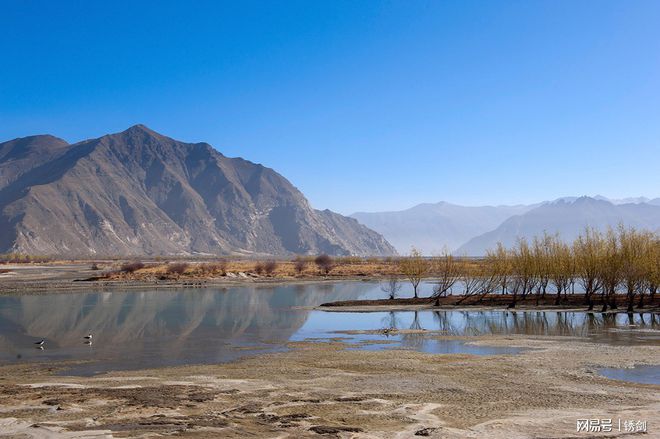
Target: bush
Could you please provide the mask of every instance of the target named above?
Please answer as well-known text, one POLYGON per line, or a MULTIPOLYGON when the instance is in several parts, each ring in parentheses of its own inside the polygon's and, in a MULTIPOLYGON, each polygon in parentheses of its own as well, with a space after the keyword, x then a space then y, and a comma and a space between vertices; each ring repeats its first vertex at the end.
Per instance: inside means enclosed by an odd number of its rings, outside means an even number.
POLYGON ((222 276, 226 275, 227 262, 225 260, 221 260, 216 262, 201 264, 200 269, 203 274, 213 274, 218 273, 222 276))
POLYGON ((169 274, 175 274, 180 275, 184 273, 187 269, 189 265, 188 263, 172 263, 167 266, 166 272, 169 274))
POLYGON ((307 261, 303 258, 299 256, 294 259, 294 268, 295 272, 300 276, 305 269, 307 264, 307 261))
POLYGON ((129 262, 121 265, 120 270, 120 272, 128 273, 132 273, 140 269, 144 268, 144 263, 140 262, 129 262))
POLYGON ((273 260, 268 260, 270 261, 266 261, 263 265, 263 268, 266 275, 271 276, 277 267, 277 262, 273 260))
POLYGON ((317 256, 314 261, 315 263, 321 271, 327 275, 331 270, 333 267, 333 261, 331 257, 326 254, 322 254, 322 255, 317 256))
POLYGON ((264 266, 261 262, 257 262, 255 265, 253 270, 256 274, 260 275, 262 274, 264 270, 264 266))

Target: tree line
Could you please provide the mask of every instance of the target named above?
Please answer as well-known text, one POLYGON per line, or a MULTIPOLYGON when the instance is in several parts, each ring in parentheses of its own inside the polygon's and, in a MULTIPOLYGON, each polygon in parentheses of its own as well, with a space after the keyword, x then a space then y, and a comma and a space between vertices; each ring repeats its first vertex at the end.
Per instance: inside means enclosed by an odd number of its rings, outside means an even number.
MULTIPOLYGON (((399 269, 412 285, 414 297, 418 298, 418 286, 424 278, 433 278, 434 286, 432 297, 439 305, 439 298, 447 295, 456 285, 462 292, 458 304, 473 296, 480 300, 492 293, 508 294, 511 299, 509 307, 513 309, 519 301, 535 296, 537 305, 552 290, 555 304, 559 305, 568 300, 568 294, 574 294, 577 285, 584 296, 585 304, 591 311, 598 302, 603 312, 617 307, 617 298, 625 294, 628 312, 635 307, 643 308, 646 300, 653 301, 660 282, 660 234, 621 226, 601 232, 593 228, 587 228, 572 242, 566 242, 558 235, 544 234, 531 239, 519 238, 511 249, 499 243, 480 260, 457 257, 446 251, 438 257, 425 258, 413 247, 410 256, 399 261, 399 269)), ((393 298, 398 290, 395 280, 391 279, 381 287, 393 298)))

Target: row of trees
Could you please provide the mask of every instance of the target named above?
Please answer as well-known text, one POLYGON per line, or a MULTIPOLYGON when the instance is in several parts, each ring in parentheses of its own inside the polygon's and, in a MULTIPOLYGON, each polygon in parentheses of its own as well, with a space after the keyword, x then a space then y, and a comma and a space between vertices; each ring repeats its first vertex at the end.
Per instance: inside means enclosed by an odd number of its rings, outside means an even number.
MULTIPOLYGON (((439 257, 425 258, 414 248, 409 257, 399 262, 400 271, 411 283, 415 297, 418 297, 418 287, 422 280, 431 277, 435 280, 432 298, 444 297, 455 286, 460 286, 462 297, 459 302, 474 296, 484 296, 498 292, 511 295, 510 307, 515 307, 517 302, 533 294, 537 303, 546 296, 547 291, 554 290, 557 306, 569 293, 574 294, 576 285, 582 290, 587 307, 593 309, 596 299, 600 297, 603 311, 617 307, 616 299, 618 293, 626 293, 628 310, 632 310, 637 300, 637 307, 643 307, 647 295, 652 301, 660 284, 660 236, 655 233, 620 227, 602 232, 588 227, 571 243, 566 243, 557 235, 544 234, 531 240, 519 239, 510 250, 499 244, 481 260, 458 258, 446 252, 439 257)), ((383 286, 383 290, 395 294, 390 281, 383 286)))

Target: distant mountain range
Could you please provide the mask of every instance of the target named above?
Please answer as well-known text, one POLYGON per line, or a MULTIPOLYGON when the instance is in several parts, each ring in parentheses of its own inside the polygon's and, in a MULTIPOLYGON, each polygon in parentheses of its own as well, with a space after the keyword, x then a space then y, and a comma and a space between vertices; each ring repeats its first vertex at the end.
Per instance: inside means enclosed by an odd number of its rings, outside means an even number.
POLYGON ((544 202, 530 205, 465 207, 446 203, 422 204, 403 211, 375 213, 356 213, 351 216, 381 234, 393 244, 401 254, 407 254, 413 245, 426 255, 438 254, 444 246, 457 255, 480 256, 500 242, 507 246, 513 245, 518 237, 530 238, 543 232, 558 233, 566 240, 573 240, 587 225, 602 230, 620 223, 629 226, 656 231, 660 229, 660 198, 650 199, 643 197, 613 200, 600 196, 590 197, 565 197, 549 202, 544 202))
POLYGON ((349 255, 393 255, 396 251, 382 236, 350 218, 325 210, 314 210, 302 193, 283 177, 273 170, 240 158, 227 158, 207 143, 184 143, 159 134, 140 124, 121 132, 69 145, 64 140, 48 135, 33 136, 0 143, 0 252, 74 256, 231 254, 262 255, 316 254, 349 255))

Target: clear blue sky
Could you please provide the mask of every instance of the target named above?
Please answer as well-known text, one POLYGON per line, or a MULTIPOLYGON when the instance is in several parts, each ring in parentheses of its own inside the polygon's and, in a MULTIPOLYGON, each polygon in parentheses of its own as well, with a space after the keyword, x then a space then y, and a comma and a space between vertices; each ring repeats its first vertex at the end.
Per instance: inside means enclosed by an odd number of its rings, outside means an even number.
POLYGON ((569 195, 660 196, 660 1, 336 1, 193 2, 171 1, 0 1, 0 140, 50 132, 71 142, 122 130, 139 122, 174 138, 187 141, 207 141, 228 156, 240 156, 276 169, 303 191, 316 208, 329 208, 344 213, 405 208, 420 202, 445 200, 465 204, 529 202, 569 195))

